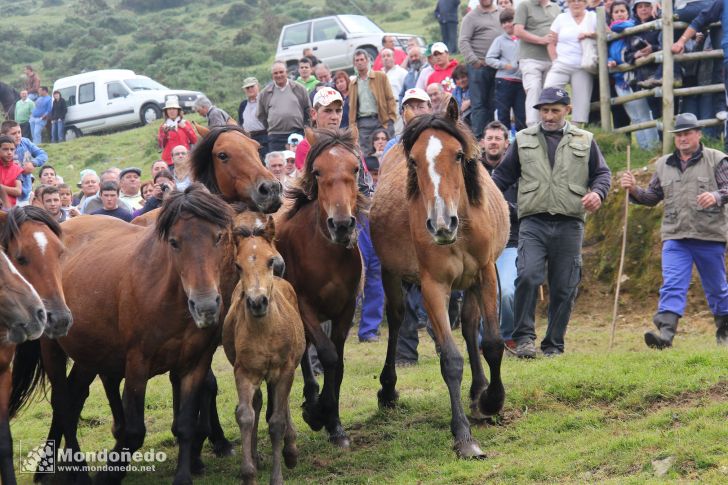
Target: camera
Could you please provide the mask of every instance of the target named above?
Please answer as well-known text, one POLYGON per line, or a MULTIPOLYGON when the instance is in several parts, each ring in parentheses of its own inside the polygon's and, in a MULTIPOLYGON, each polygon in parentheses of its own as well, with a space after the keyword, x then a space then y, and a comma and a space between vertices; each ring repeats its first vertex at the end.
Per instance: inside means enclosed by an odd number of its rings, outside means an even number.
POLYGON ((160 185, 160 188, 163 193, 168 191, 169 189, 170 191, 170 186, 168 184, 164 183, 160 185))

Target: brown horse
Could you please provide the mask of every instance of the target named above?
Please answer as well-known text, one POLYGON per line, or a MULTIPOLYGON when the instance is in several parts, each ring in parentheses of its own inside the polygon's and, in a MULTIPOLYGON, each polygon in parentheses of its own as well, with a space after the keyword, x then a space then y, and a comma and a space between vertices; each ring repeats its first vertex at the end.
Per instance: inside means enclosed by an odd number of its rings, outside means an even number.
POLYGON ((356 134, 348 131, 307 130, 306 137, 311 146, 299 184, 286 195, 292 199, 292 207, 276 214, 276 246, 286 262, 286 278, 293 286, 298 296, 300 314, 305 326, 307 339, 315 345, 324 370, 324 383, 321 395, 307 355, 301 360, 304 377, 304 419, 316 432, 325 426, 331 441, 340 447, 348 447, 350 442, 340 422, 338 400, 344 369, 343 355, 344 343, 354 315, 356 298, 361 281, 362 263, 357 243, 356 216, 367 209, 367 199, 356 189, 360 155, 356 146, 356 134), (332 320, 332 334, 330 339, 321 329, 320 321, 332 320))
POLYGON ((231 125, 210 129, 196 125, 198 131, 203 138, 197 145, 192 153, 190 161, 192 172, 192 179, 203 184, 214 194, 218 194, 228 202, 241 201, 263 213, 272 213, 278 210, 282 203, 282 185, 265 167, 261 162, 258 151, 259 144, 247 136, 242 128, 231 125))
POLYGON ((271 484, 282 484, 281 452, 285 458, 286 465, 290 468, 296 465, 298 453, 295 444, 295 432, 290 415, 289 396, 296 369, 305 351, 304 327, 299 314, 296 294, 288 282, 273 275, 280 256, 273 244, 275 230, 272 217, 265 218, 253 213, 244 213, 235 219, 236 264, 240 273, 240 279, 232 298, 232 303, 223 327, 223 345, 229 361, 233 364, 239 400, 236 413, 241 432, 242 454, 242 474, 244 483, 256 483, 256 433, 260 411, 260 385, 266 380, 268 392, 268 410, 266 414, 273 450, 271 484))
POLYGON ((485 415, 497 414, 502 407, 505 397, 500 371, 503 350, 496 310, 497 279, 495 261, 507 242, 509 230, 508 208, 501 194, 479 162, 479 148, 469 130, 458 121, 457 107, 451 104, 446 114, 422 115, 413 119, 410 112, 406 113, 407 125, 400 144, 385 162, 386 171, 381 173, 370 216, 372 240, 382 265, 382 278, 387 300, 387 318, 390 330, 386 360, 380 379, 379 401, 381 406, 393 406, 397 399, 395 361, 397 339, 403 311, 402 280, 421 284, 425 308, 431 321, 440 352, 441 372, 449 391, 452 412, 451 429, 455 439, 454 448, 459 456, 468 458, 485 457, 477 442, 472 438, 468 421, 462 408, 460 397, 463 360, 452 337, 447 309, 451 289, 468 289, 467 297, 476 298, 485 321, 483 352, 492 374, 489 387, 484 375, 477 348, 477 316, 464 317, 463 325, 473 376, 470 397, 473 402, 479 402, 480 410, 485 415))
POLYGON ((30 399, 32 386, 40 376, 33 365, 28 365, 27 353, 23 351, 27 339, 38 339, 42 330, 47 335, 53 337, 64 335, 72 321, 69 309, 65 306, 60 275, 60 258, 63 248, 60 238, 60 226, 44 210, 34 207, 15 207, 8 213, 0 212, 0 245, 5 248, 0 261, 0 289, 0 319, 3 337, 0 346, 0 480, 4 484, 15 484, 9 420, 30 399), (21 324, 20 328, 7 328, 9 324, 21 324), (12 379, 10 368, 13 361, 12 379))
MULTIPOLYGON (((53 387, 52 401, 54 414, 49 439, 59 440, 61 428, 68 448, 79 450, 76 434, 78 420, 92 380, 98 374, 117 384, 125 378, 123 399, 108 390, 113 386, 105 385, 112 410, 121 408, 123 413, 114 412, 115 451, 140 449, 145 436, 144 407, 146 384, 151 377, 169 371, 177 377, 180 392, 177 434, 180 449, 175 483, 191 483, 190 462, 199 406, 199 390, 219 341, 219 324, 223 303, 222 292, 232 293, 221 283, 228 268, 233 272, 230 239, 231 212, 229 206, 197 183, 182 192, 173 192, 163 205, 155 227, 138 227, 107 217, 82 217, 64 223, 64 238, 68 253, 63 265, 63 279, 67 300, 74 313, 75 323, 69 335, 58 341, 59 346, 44 352, 43 364, 53 387), (67 380, 65 376, 66 355, 73 359, 74 365, 67 380)), ((109 472, 97 478, 101 481, 120 481, 125 472, 109 472)))

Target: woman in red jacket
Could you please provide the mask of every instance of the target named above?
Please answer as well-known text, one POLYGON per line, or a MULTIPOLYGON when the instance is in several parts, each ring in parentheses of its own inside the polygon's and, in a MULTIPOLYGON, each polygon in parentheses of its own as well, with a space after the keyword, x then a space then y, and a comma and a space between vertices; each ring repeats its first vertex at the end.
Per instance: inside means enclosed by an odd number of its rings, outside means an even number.
POLYGON ((158 142, 163 151, 161 158, 173 169, 174 163, 171 154, 173 148, 179 145, 185 146, 189 150, 192 144, 197 143, 197 136, 191 123, 183 119, 183 111, 179 105, 177 96, 170 96, 167 100, 163 111, 165 119, 159 129, 158 136, 158 142))

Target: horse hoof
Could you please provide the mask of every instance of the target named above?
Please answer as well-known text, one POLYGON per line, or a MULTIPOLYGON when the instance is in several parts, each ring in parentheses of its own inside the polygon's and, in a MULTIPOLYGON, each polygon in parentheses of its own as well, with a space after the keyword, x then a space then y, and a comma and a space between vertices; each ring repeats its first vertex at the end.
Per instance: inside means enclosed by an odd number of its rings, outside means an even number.
POLYGON ((226 439, 222 439, 213 444, 213 451, 216 456, 221 458, 223 457, 232 456, 234 453, 234 448, 231 442, 226 439))
POLYGON ((195 475, 201 475, 203 474, 205 470, 205 466, 203 462, 200 457, 195 457, 191 459, 190 469, 192 474, 195 475))
POLYGON ((458 458, 465 459, 485 459, 486 457, 485 453, 481 449, 477 441, 473 439, 469 439, 471 440, 460 442, 456 442, 453 448, 457 454, 458 458))
POLYGON ((351 444, 348 436, 344 433, 340 433, 342 434, 333 435, 329 437, 329 441, 337 447, 346 450, 350 449, 351 444))
POLYGON ((290 448, 284 448, 283 453, 284 462, 287 468, 291 469, 295 468, 297 464, 298 452, 297 448, 295 446, 290 448))
POLYGON ((320 431, 324 425, 324 421, 321 416, 318 410, 318 406, 312 406, 310 407, 304 404, 303 409, 302 416, 304 420, 309 426, 313 431, 320 431))
POLYGON ((480 394, 478 406, 481 413, 487 417, 493 417, 499 414, 504 405, 505 399, 505 391, 502 385, 492 390, 492 384, 480 394))
POLYGON ((395 390, 388 392, 383 389, 380 389, 377 394, 379 407, 384 408, 390 409, 395 408, 399 397, 398 392, 395 390))
POLYGON ((479 400, 472 400, 470 406, 470 414, 467 419, 472 423, 482 423, 492 419, 492 416, 489 416, 482 413, 479 408, 479 400))

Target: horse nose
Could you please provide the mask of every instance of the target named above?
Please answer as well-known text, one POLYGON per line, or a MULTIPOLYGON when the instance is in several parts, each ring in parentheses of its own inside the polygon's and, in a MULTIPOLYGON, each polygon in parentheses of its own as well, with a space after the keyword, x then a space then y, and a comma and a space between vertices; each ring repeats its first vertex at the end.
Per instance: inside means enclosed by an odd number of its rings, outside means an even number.
POLYGON ((271 213, 277 211, 282 204, 282 184, 277 180, 267 180, 259 183, 256 190, 257 197, 255 197, 258 208, 262 213, 271 213))
POLYGON ((260 295, 256 296, 246 296, 246 303, 249 309, 253 315, 257 317, 261 317, 267 314, 269 302, 267 295, 260 295))
POLYGON ((189 310, 196 324, 200 328, 205 328, 217 324, 221 305, 221 298, 219 294, 215 294, 214 296, 209 295, 201 296, 189 296, 188 303, 189 310))
POLYGON ((356 219, 352 216, 340 219, 335 219, 332 217, 327 218, 327 225, 330 233, 336 242, 341 242, 343 243, 348 242, 351 235, 356 224, 356 219))
POLYGON ((69 330, 73 323, 73 319, 70 310, 66 308, 66 309, 51 310, 47 312, 47 319, 46 328, 44 334, 50 338, 56 338, 65 336, 68 334, 69 330))
POLYGON ((437 244, 448 244, 454 242, 459 224, 459 219, 457 215, 449 216, 449 218, 446 224, 444 218, 439 218, 434 223, 432 218, 428 217, 426 221, 426 227, 431 236, 432 236, 437 244))

